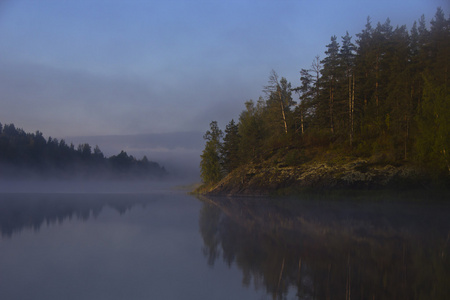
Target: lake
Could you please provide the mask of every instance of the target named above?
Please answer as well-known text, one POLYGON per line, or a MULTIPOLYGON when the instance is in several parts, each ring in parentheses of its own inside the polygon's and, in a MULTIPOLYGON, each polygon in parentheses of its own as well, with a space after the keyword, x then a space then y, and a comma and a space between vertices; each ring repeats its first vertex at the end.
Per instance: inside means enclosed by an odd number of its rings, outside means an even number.
POLYGON ((306 195, 296 199, 240 198, 197 198, 180 191, 162 190, 152 193, 8 193, 0 194, 0 299, 239 299, 448 299, 450 292, 450 209, 448 202, 423 199, 426 195, 410 200, 392 194, 372 196, 365 195, 332 197, 324 195, 306 195))

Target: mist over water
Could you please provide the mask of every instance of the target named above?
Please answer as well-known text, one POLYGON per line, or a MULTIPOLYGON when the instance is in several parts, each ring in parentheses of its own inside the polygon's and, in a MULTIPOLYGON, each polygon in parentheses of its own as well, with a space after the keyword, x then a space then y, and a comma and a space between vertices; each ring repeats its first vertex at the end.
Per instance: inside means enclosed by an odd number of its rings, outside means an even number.
POLYGON ((180 133, 111 136, 71 137, 65 139, 67 143, 79 144, 88 143, 93 147, 97 144, 106 157, 110 157, 124 151, 130 156, 140 159, 146 156, 150 162, 155 162, 164 169, 167 173, 158 173, 159 168, 153 173, 149 174, 114 172, 104 166, 73 164, 66 168, 53 167, 47 163, 45 168, 30 168, 4 163, 0 163, 0 193, 147 193, 162 190, 166 191, 174 187, 182 185, 190 185, 200 181, 199 173, 200 153, 204 143, 201 132, 182 132, 180 133))
POLYGON ((202 203, 180 191, 171 193, 125 194, 0 194, 0 224, 2 235, 0 239, 0 299, 18 300, 55 299, 109 300, 116 299, 229 299, 230 295, 235 299, 261 299, 261 294, 242 286, 239 278, 240 270, 232 268, 218 262, 213 270, 206 262, 202 250, 202 238, 199 232, 198 216, 202 203))
POLYGON ((106 156, 115 155, 121 151, 124 151, 133 156, 139 159, 145 156, 151 161, 155 161, 167 170, 171 178, 184 179, 192 178, 194 182, 200 180, 199 173, 200 155, 204 146, 203 132, 191 131, 189 132, 178 132, 155 134, 125 135, 91 136, 78 136, 64 137, 67 143, 72 143, 75 145, 83 143, 88 143, 93 146, 97 144, 102 151, 106 156))
POLYGON ((2 193, 59 193, 94 194, 102 193, 117 194, 145 194, 159 192, 169 193, 196 182, 196 178, 185 177, 183 178, 171 178, 148 180, 100 180, 78 179, 65 179, 67 180, 30 178, 28 179, 13 179, 9 180, 5 179, 0 179, 0 199, 2 193))

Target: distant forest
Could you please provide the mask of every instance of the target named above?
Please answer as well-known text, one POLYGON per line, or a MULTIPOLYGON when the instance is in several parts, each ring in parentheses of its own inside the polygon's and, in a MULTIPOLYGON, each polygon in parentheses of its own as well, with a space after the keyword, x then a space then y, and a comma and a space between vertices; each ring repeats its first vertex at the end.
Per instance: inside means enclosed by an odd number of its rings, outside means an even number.
POLYGON ((424 15, 408 30, 406 26, 393 27, 388 19, 383 23, 378 22, 374 27, 369 17, 364 29, 357 35, 354 43, 348 32, 340 38, 332 36, 323 58, 315 57, 310 67, 299 70, 299 86, 293 85, 274 71, 270 74, 268 84, 263 91, 265 96, 256 101, 248 100, 237 122, 231 119, 223 133, 216 121, 212 122, 204 137, 206 144, 201 157, 201 177, 205 183, 213 183, 240 166, 270 161, 281 165, 293 166, 314 160, 337 160, 343 157, 354 157, 371 158, 378 163, 404 164, 413 163, 437 175, 450 176, 450 109, 449 80, 450 54, 450 19, 446 18, 443 10, 438 8, 428 27, 424 15))
POLYGON ((97 145, 93 149, 88 143, 80 144, 77 148, 72 144, 68 145, 65 141, 50 137, 46 140, 41 132, 27 133, 20 129, 16 128, 14 124, 4 125, 0 124, 0 178, 14 178, 28 176, 32 176, 64 178, 72 178, 77 177, 93 179, 115 179, 138 178, 156 178, 166 175, 166 170, 157 163, 148 160, 146 156, 139 160, 123 151, 116 155, 106 158, 97 145))

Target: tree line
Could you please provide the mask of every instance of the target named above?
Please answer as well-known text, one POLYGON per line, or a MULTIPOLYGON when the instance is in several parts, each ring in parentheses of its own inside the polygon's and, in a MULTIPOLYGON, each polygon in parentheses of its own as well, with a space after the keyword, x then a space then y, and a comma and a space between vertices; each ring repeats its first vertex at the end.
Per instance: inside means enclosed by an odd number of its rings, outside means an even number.
POLYGON ((70 177, 79 176, 90 178, 162 177, 167 171, 157 163, 148 160, 146 156, 139 160, 123 151, 108 158, 104 155, 98 146, 92 148, 88 143, 81 144, 76 147, 72 144, 68 145, 64 139, 59 140, 51 137, 45 139, 42 132, 28 133, 12 124, 0 125, 0 178, 8 178, 22 176, 27 174, 32 175, 38 174, 44 176, 70 177))
POLYGON ((449 83, 450 49, 450 18, 446 18, 443 10, 439 8, 428 26, 424 16, 414 23, 409 31, 405 25, 393 27, 388 19, 373 26, 369 16, 364 29, 357 35, 354 43, 348 32, 339 39, 332 35, 322 60, 318 55, 314 58, 310 67, 301 69, 298 86, 294 86, 274 71, 270 73, 268 83, 263 89, 264 95, 256 101, 248 100, 237 122, 230 120, 223 133, 216 121, 212 122, 204 137, 206 144, 201 157, 201 178, 206 183, 216 182, 223 176, 242 165, 264 161, 276 157, 288 165, 297 165, 330 153, 360 157, 379 157, 378 162, 403 163, 414 163, 438 174, 448 176, 450 172, 450 106, 449 83))

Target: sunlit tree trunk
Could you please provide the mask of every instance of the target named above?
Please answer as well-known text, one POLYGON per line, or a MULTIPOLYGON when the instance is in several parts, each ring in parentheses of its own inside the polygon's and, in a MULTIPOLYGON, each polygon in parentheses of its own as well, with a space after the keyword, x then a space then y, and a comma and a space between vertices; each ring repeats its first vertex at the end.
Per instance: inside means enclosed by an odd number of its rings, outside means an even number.
POLYGON ((278 95, 281 108, 282 116, 285 131, 286 135, 288 133, 288 129, 286 119, 285 109, 283 101, 281 94, 281 89, 278 89, 278 95))

